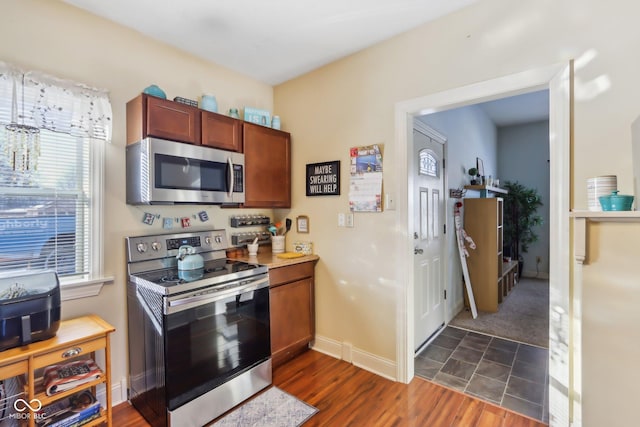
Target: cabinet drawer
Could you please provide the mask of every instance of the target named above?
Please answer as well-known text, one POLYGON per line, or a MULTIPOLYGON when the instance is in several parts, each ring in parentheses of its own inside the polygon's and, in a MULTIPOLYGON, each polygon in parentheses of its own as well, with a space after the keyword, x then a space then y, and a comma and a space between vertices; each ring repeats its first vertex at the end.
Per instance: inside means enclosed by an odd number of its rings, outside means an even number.
POLYGON ((85 356, 95 351, 106 347, 106 337, 101 337, 93 340, 80 343, 79 344, 38 356, 34 358, 34 369, 36 369, 47 366, 70 360, 79 356, 85 356))
POLYGON ((269 270, 270 288, 279 285, 314 276, 314 262, 306 262, 304 263, 296 264, 277 268, 269 270))
MULTIPOLYGON (((2 380, 26 373, 28 370, 28 362, 25 360, 20 361, 4 366, 0 367, 0 380, 2 380)), ((0 403, 2 400, 0 398, 0 403)))

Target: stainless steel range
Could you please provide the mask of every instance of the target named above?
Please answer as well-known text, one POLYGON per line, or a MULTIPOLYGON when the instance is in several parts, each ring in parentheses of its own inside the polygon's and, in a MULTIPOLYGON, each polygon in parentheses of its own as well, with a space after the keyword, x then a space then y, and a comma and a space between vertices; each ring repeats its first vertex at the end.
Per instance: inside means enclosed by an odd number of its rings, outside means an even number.
POLYGON ((229 246, 225 230, 131 237, 126 238, 128 272, 129 276, 127 294, 129 329, 129 399, 150 424, 157 426, 202 426, 272 383, 270 340, 268 273, 265 266, 225 259, 225 250, 229 246))

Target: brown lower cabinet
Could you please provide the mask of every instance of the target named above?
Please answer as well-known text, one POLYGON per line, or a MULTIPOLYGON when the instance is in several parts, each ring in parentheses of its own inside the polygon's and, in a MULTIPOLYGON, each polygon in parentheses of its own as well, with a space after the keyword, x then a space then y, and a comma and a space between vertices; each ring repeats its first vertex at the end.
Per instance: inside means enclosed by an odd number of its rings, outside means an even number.
POLYGON ((309 348, 309 343, 313 340, 315 333, 314 278, 315 261, 297 264, 269 269, 270 285, 270 306, 271 340, 272 362, 274 367, 278 366, 309 348))

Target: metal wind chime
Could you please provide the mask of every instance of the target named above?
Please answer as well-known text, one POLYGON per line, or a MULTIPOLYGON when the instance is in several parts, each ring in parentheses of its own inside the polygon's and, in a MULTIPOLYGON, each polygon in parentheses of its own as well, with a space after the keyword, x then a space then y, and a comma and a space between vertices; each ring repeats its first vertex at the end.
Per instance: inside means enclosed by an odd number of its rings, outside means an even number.
POLYGON ((6 125, 6 139, 5 154, 13 171, 25 174, 30 174, 36 171, 40 154, 40 129, 36 127, 24 124, 24 74, 22 77, 22 109, 20 117, 22 122, 18 123, 18 108, 16 82, 13 83, 12 120, 10 124, 6 125))

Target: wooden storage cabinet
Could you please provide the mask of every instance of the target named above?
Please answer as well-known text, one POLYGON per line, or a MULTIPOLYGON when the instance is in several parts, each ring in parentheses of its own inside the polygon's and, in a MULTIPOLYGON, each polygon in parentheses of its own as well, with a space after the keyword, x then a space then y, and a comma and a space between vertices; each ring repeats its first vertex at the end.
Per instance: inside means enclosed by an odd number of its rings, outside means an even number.
POLYGON ((467 259, 468 269, 475 301, 478 310, 488 312, 498 312, 498 305, 504 295, 503 278, 503 198, 464 198, 464 228, 466 232, 474 241, 477 249, 469 251, 470 255, 467 259))
POLYGON ((219 114, 205 111, 201 111, 201 125, 202 129, 201 136, 201 141, 202 145, 232 151, 239 152, 243 152, 242 129, 242 121, 219 114))
MULTIPOLYGON (((24 399, 30 402, 37 398, 43 406, 89 388, 95 396, 97 386, 103 384, 105 388, 106 406, 102 409, 100 417, 84 425, 89 427, 102 424, 112 426, 112 402, 110 372, 110 346, 109 335, 116 329, 94 314, 88 316, 62 321, 55 337, 42 341, 0 352, 0 380, 18 376, 24 377, 25 387, 25 395, 24 399), (47 396, 42 385, 35 376, 36 370, 58 363, 71 361, 76 359, 85 358, 89 355, 95 360, 95 351, 104 351, 104 366, 100 366, 104 374, 99 378, 70 390, 57 393, 52 396, 47 396)), ((28 425, 33 427, 36 419, 30 411, 28 419, 28 425)))
POLYGON ((291 139, 289 133, 246 122, 243 122, 243 131, 245 162, 245 207, 266 208, 291 208, 291 139))
POLYGON ((314 273, 315 260, 298 264, 274 268, 269 270, 270 284, 270 309, 272 362, 274 367, 278 366, 302 352, 307 350, 315 335, 314 273))
POLYGON ((201 144, 201 110, 192 106, 144 94, 141 94, 126 104, 127 124, 127 144, 135 143, 146 137, 154 137, 187 143, 201 144))
POLYGON ((223 115, 207 111, 188 105, 144 94, 141 94, 127 103, 127 144, 135 143, 146 137, 155 137, 180 142, 206 146, 232 151, 242 152, 242 121, 223 115))

